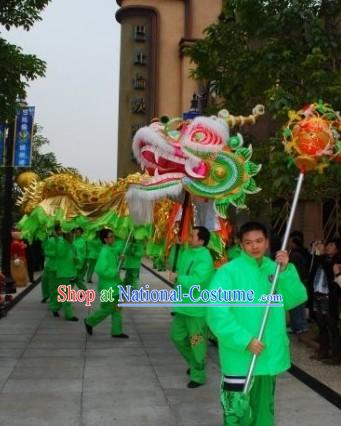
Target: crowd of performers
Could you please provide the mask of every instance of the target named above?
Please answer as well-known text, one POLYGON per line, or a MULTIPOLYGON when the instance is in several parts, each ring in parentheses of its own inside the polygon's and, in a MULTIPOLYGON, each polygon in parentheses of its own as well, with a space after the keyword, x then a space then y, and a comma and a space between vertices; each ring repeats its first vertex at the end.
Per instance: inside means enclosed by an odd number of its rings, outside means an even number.
MULTIPOLYGON (((275 250, 268 233, 265 226, 257 222, 248 222, 241 227, 238 236, 227 249, 227 263, 216 269, 209 248, 210 232, 203 226, 193 227, 188 243, 181 245, 177 256, 174 245, 167 260, 158 257, 154 259, 154 269, 163 269, 167 263, 169 271, 176 264, 175 272, 169 272, 169 279, 175 288, 181 285, 183 293, 188 292, 191 286, 200 286, 200 290, 253 290, 257 301, 269 292, 276 264, 281 266, 277 291, 283 298, 283 306, 272 309, 263 339, 259 342, 257 338, 263 310, 251 305, 246 309, 232 304, 228 306, 195 307, 178 305, 173 308, 170 335, 171 339, 187 364, 188 388, 196 388, 206 383, 206 357, 209 338, 215 339, 218 347, 222 378, 220 399, 223 409, 224 425, 254 425, 265 426, 274 424, 274 393, 276 376, 290 368, 290 358, 286 311, 289 311, 290 328, 303 342, 308 329, 308 321, 316 321, 319 332, 319 343, 312 357, 330 364, 341 364, 341 340, 338 326, 341 267, 341 240, 331 239, 324 244, 320 241, 313 242, 310 252, 304 248, 302 232, 291 232, 288 251, 275 250), (252 354, 258 354, 257 361, 249 394, 243 393, 247 371, 252 354)), ((97 291, 112 289, 114 296, 118 296, 118 284, 130 285, 134 288, 139 289, 141 260, 145 253, 145 246, 143 241, 132 238, 128 241, 116 239, 112 230, 107 227, 97 231, 95 238, 85 239, 82 227, 64 233, 59 225, 55 225, 53 233, 43 243, 45 262, 42 278, 42 302, 47 302, 53 317, 59 317, 61 310, 66 321, 78 321, 71 302, 58 302, 58 286, 62 284, 85 290, 97 273, 97 291), (121 269, 125 271, 123 278, 121 269)), ((93 335, 93 328, 111 315, 111 335, 115 338, 128 338, 128 334, 123 333, 121 310, 116 301, 104 301, 83 320, 88 335, 93 335)))
MULTIPOLYGON (((107 228, 100 229, 94 238, 87 240, 83 235, 83 229, 79 227, 69 232, 63 232, 60 225, 56 225, 53 233, 43 243, 43 247, 45 258, 44 272, 42 278, 42 302, 48 302, 48 308, 56 318, 62 310, 66 321, 79 321, 74 314, 72 303, 66 300, 62 302, 58 301, 58 287, 62 285, 74 287, 83 290, 87 290, 87 283, 92 283, 94 272, 98 275, 97 290, 99 295, 102 290, 114 289, 114 295, 118 294, 118 284, 128 284, 137 289, 142 256, 144 252, 143 243, 132 238, 126 246, 123 240, 115 239, 112 231, 107 228), (125 277, 121 281, 120 272, 121 266, 125 271, 125 277), (124 250, 123 262, 119 261, 124 250)), ((85 323, 88 333, 92 335, 92 328, 104 320, 110 314, 112 318, 112 337, 129 338, 122 331, 121 309, 109 302, 102 302, 97 310, 88 316, 85 323)))

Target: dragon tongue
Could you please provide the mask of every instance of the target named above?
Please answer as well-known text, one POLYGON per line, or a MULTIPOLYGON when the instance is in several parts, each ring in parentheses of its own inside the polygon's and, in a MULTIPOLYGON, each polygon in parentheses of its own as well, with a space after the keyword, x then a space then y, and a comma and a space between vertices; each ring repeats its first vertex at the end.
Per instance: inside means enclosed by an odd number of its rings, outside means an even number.
POLYGON ((154 176, 159 176, 159 172, 158 168, 155 168, 154 172, 154 176))

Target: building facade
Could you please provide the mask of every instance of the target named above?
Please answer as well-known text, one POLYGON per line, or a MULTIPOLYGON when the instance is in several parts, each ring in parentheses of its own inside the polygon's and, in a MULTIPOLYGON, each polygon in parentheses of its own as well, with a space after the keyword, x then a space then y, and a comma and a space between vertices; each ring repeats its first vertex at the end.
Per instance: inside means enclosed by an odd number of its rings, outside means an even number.
POLYGON ((132 139, 135 133, 139 128, 149 124, 153 117, 160 117, 164 115, 172 117, 180 116, 183 112, 188 110, 193 94, 198 91, 198 83, 189 77, 191 65, 190 60, 184 53, 184 48, 203 36, 203 30, 216 21, 221 11, 223 0, 116 0, 120 8, 116 14, 116 19, 121 25, 120 93, 119 106, 118 153, 118 162, 117 167, 118 177, 123 177, 139 169, 133 158, 131 148, 132 139))

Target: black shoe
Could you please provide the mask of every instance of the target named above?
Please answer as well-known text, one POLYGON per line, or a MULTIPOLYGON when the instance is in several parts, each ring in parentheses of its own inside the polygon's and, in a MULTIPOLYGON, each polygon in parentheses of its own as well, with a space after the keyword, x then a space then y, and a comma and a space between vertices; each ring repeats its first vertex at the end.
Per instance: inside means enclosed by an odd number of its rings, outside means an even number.
POLYGON ((42 303, 46 303, 48 299, 48 297, 46 297, 42 299, 41 302, 42 303))
POLYGON ((213 346, 216 347, 218 347, 218 344, 216 340, 211 338, 208 338, 209 343, 213 346))
POLYGON ((123 333, 116 335, 113 334, 112 337, 115 338, 128 338, 130 337, 126 334, 123 333))
POLYGON ((194 381, 190 381, 187 385, 188 388, 196 388, 202 386, 203 384, 198 383, 194 381))
POLYGON ((86 330, 87 334, 89 334, 91 336, 93 333, 93 327, 86 323, 86 321, 84 318, 84 323, 86 330))
POLYGON ((52 312, 53 316, 56 317, 60 317, 59 313, 56 311, 57 312, 52 312))
POLYGON ((75 317, 73 317, 69 319, 66 320, 69 321, 75 322, 80 320, 78 318, 74 316, 75 317))
POLYGON ((189 367, 186 371, 186 374, 189 375, 190 375, 190 369, 189 367))

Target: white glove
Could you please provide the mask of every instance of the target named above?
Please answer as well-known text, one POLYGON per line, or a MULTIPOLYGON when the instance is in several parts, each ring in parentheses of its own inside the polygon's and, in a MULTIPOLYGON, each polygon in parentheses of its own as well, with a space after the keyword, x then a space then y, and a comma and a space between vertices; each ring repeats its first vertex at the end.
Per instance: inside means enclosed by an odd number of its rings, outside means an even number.
POLYGON ((13 262, 15 266, 19 266, 21 264, 21 260, 19 258, 15 258, 13 262))

